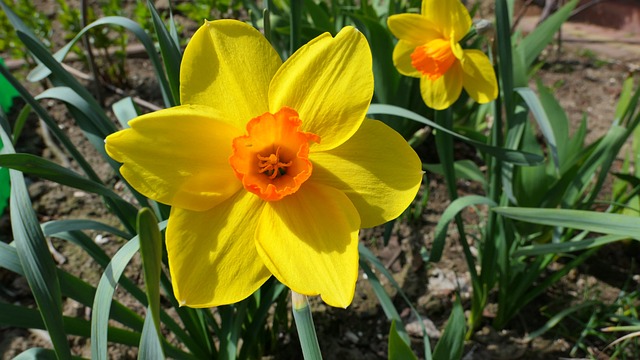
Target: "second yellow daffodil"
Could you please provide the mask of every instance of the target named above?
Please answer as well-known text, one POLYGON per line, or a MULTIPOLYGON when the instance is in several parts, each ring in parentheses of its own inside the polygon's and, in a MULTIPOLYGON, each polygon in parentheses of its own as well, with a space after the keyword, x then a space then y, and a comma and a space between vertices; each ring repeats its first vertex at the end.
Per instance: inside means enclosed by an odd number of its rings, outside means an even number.
POLYGON ((182 105, 140 116, 129 123, 131 127, 106 137, 106 152, 122 164, 121 175, 139 192, 152 199, 172 206, 166 233, 166 245, 175 295, 180 304, 195 307, 207 307, 238 302, 253 293, 272 275, 296 292, 306 295, 320 295, 330 306, 345 307, 352 302, 358 273, 358 231, 396 218, 414 199, 422 179, 421 160, 402 137, 383 123, 365 118, 373 93, 372 58, 364 35, 352 27, 344 28, 334 37, 325 32, 298 50, 284 63, 266 39, 256 29, 240 21, 220 20, 205 23, 194 35, 186 49, 181 63, 180 92, 182 105))
POLYGON ((420 78, 420 87, 423 100, 430 107, 437 110, 449 108, 458 98, 463 87, 472 98, 480 103, 486 103, 496 99, 498 92, 496 77, 490 61, 482 51, 470 49, 463 49, 459 43, 471 28, 472 22, 467 10, 459 0, 423 0, 420 14, 407 13, 390 16, 388 20, 389 29, 399 40, 393 52, 393 60, 396 67, 401 74, 412 77, 420 78))

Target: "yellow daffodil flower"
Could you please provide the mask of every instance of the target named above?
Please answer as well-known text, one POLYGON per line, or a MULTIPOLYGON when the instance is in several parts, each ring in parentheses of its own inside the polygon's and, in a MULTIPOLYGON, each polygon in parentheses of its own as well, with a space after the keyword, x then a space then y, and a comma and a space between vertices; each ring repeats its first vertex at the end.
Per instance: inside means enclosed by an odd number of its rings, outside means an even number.
POLYGON ((122 164, 121 175, 138 191, 150 198, 172 206, 166 232, 166 244, 175 296, 181 304, 193 307, 207 307, 238 302, 253 293, 272 275, 295 292, 306 295, 320 295, 329 306, 346 307, 352 302, 358 271, 358 233, 360 228, 378 225, 397 217, 410 203, 416 194, 422 177, 420 160, 403 138, 381 122, 364 118, 373 94, 372 58, 365 37, 353 27, 344 28, 335 38, 325 33, 304 46, 283 63, 268 41, 251 26, 235 20, 220 20, 205 23, 194 35, 186 48, 181 65, 180 92, 182 105, 140 116, 129 123, 131 127, 106 137, 106 152, 122 164))
POLYGON ((421 14, 403 14, 393 15, 388 18, 389 29, 399 40, 393 52, 393 60, 396 67, 401 74, 412 77, 420 78, 421 95, 427 106, 437 110, 448 108, 458 99, 463 87, 471 97, 479 103, 486 103, 495 99, 499 93, 495 73, 490 61, 484 53, 478 50, 462 49, 459 43, 471 28, 472 22, 467 10, 459 0, 422 0, 421 14))

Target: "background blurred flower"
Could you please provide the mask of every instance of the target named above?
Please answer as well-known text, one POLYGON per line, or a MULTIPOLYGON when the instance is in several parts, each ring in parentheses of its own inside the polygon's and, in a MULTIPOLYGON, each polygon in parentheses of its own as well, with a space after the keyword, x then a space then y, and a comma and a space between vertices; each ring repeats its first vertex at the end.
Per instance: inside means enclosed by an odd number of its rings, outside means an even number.
POLYGON ((480 103, 486 103, 495 99, 499 93, 494 71, 490 61, 484 53, 478 50, 462 49, 459 43, 471 28, 472 23, 468 11, 459 0, 423 0, 421 14, 401 14, 389 16, 388 23, 389 29, 399 40, 393 52, 393 60, 396 67, 401 74, 412 77, 421 78, 420 83, 422 98, 429 107, 439 110, 447 108, 457 100, 463 87, 472 98, 480 103))
POLYGON ((266 39, 254 28, 239 21, 221 20, 206 23, 195 33, 185 51, 181 67, 181 105, 138 117, 130 122, 130 127, 106 138, 106 149, 110 156, 122 163, 121 173, 133 187, 148 197, 172 206, 166 237, 169 264, 176 297, 182 305, 208 307, 240 301, 258 289, 272 274, 291 289, 305 295, 319 295, 332 306, 347 307, 352 300, 358 271, 358 228, 378 225, 397 217, 415 197, 422 178, 421 161, 403 138, 381 122, 364 119, 373 91, 372 60, 366 38, 354 28, 345 28, 334 38, 326 33, 309 42, 283 63, 266 39))

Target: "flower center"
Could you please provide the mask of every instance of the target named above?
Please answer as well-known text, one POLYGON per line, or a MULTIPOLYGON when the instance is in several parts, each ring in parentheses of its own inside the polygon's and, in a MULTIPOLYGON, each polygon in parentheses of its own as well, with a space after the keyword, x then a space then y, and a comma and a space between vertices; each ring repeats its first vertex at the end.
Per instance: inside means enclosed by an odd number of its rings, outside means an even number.
POLYGON ((449 41, 442 39, 435 39, 424 45, 416 47, 411 56, 412 62, 412 66, 426 76, 431 80, 436 80, 446 73, 448 69, 452 66, 456 58, 451 48, 451 44, 449 41))
POLYGON ((228 160, 236 175, 242 182, 245 189, 257 195, 267 201, 277 201, 288 195, 295 193, 310 176, 312 172, 312 165, 308 158, 310 142, 320 142, 320 137, 314 134, 300 131, 302 123, 296 111, 288 107, 284 107, 274 114, 268 112, 253 119, 247 125, 247 135, 233 139, 233 153, 228 160))
POLYGON ((280 147, 278 147, 275 154, 272 154, 267 157, 257 155, 259 162, 259 173, 265 173, 272 180, 281 175, 287 174, 285 168, 292 165, 292 161, 285 163, 281 163, 279 156, 280 147))

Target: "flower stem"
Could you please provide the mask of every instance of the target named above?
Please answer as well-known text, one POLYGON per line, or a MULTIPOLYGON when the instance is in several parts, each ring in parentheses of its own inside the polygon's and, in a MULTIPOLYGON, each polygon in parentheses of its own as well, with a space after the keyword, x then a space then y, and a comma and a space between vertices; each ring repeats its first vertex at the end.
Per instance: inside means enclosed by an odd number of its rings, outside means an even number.
POLYGON ((318 341, 307 296, 291 290, 292 298, 292 309, 294 318, 304 357, 305 360, 318 360, 322 359, 318 341))

